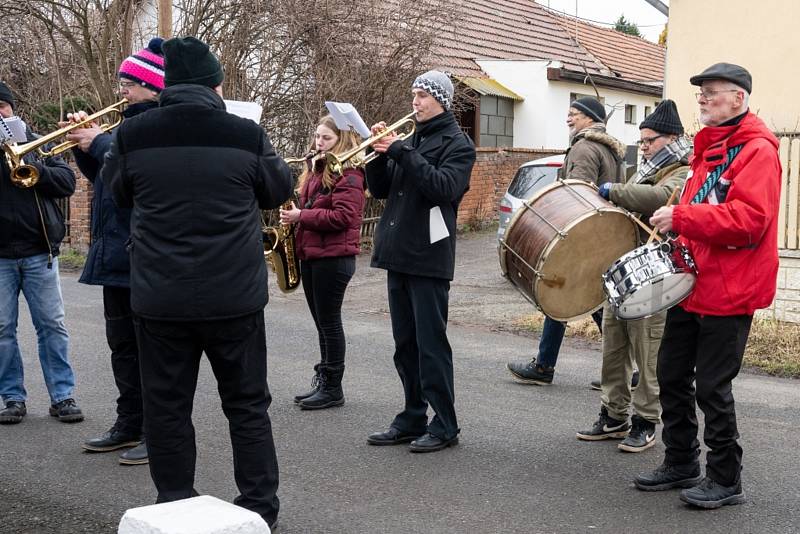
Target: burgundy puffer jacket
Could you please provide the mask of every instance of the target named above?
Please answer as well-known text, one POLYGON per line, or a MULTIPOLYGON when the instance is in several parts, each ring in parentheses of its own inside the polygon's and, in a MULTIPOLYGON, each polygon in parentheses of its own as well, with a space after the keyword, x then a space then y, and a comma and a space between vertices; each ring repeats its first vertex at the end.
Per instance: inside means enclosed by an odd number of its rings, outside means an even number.
POLYGON ((300 193, 300 220, 296 228, 296 244, 298 256, 301 260, 309 260, 327 257, 350 256, 360 253, 360 230, 365 199, 364 194, 364 171, 359 168, 344 170, 331 191, 322 188, 321 173, 314 173, 309 177, 300 193))

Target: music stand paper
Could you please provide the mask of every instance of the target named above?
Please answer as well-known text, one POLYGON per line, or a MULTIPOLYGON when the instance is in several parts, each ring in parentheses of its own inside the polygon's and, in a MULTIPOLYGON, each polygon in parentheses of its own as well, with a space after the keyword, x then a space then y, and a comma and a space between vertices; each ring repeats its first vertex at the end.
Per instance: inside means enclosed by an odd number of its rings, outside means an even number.
POLYGON ((338 129, 345 131, 353 130, 363 138, 369 138, 371 134, 370 130, 360 116, 355 108, 351 104, 328 101, 324 103, 335 122, 338 129))
POLYGON ((229 100, 225 100, 226 109, 229 113, 248 119, 250 119, 259 124, 263 110, 262 106, 254 102, 249 102, 229 100))
POLYGON ((430 209, 429 222, 430 243, 432 244, 449 236, 449 232, 448 230, 439 206, 435 206, 430 209))
POLYGON ((26 126, 24 122, 18 116, 14 116, 4 119, 0 117, 0 144, 11 143, 21 143, 27 141, 26 126))

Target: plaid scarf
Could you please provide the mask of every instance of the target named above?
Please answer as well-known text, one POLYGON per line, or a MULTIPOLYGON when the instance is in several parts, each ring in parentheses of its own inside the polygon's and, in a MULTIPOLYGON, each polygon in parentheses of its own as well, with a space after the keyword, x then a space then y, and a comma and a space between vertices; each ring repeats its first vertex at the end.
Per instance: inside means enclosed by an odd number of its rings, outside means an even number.
POLYGON ((690 142, 684 137, 680 137, 673 142, 665 146, 659 151, 649 160, 643 160, 637 172, 632 179, 632 183, 641 183, 653 176, 662 169, 687 157, 693 148, 690 142))

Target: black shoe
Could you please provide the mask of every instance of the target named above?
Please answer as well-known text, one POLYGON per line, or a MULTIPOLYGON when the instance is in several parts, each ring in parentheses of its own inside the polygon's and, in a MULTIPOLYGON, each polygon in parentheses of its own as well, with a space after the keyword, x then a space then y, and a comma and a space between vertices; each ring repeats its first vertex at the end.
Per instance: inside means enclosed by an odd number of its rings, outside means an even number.
POLYGON ((633 415, 632 420, 632 426, 629 434, 622 442, 618 444, 618 448, 623 451, 636 453, 641 452, 655 445, 656 441, 655 434, 655 424, 642 418, 637 415, 633 415))
POLYGON ((652 471, 638 475, 634 478, 634 483, 637 489, 644 491, 661 491, 676 488, 690 488, 698 484, 703 478, 700 473, 700 468, 698 463, 693 464, 677 465, 669 465, 663 464, 656 469, 652 471))
POLYGON ((368 445, 380 446, 404 444, 405 443, 411 442, 421 437, 424 433, 411 433, 403 432, 391 426, 387 431, 374 433, 368 436, 367 441, 368 445))
POLYGON ((297 404, 303 400, 315 394, 320 388, 320 381, 319 379, 320 375, 315 366, 316 373, 312 379, 311 386, 312 389, 306 393, 298 395, 293 398, 294 403, 297 404))
POLYGON ((627 420, 617 420, 609 416, 606 407, 602 406, 598 420, 593 425, 591 429, 577 432, 576 437, 581 440, 595 441, 613 438, 617 439, 626 437, 630 431, 630 426, 627 420))
POLYGON ((521 383, 539 385, 548 385, 552 384, 554 373, 554 367, 546 367, 536 364, 535 360, 525 363, 515 363, 511 362, 507 363, 507 369, 515 380, 521 383))
POLYGON ((345 400, 341 386, 337 387, 330 387, 326 385, 312 395, 300 401, 297 405, 303 410, 317 410, 340 406, 344 405, 345 400))
POLYGON ((50 416, 57 417, 59 421, 67 423, 80 422, 84 420, 84 416, 80 408, 76 403, 74 399, 69 398, 52 405, 49 409, 50 416))
POLYGON ((116 426, 112 426, 109 430, 98 437, 86 440, 82 445, 83 449, 94 452, 108 452, 127 447, 133 447, 137 445, 141 442, 141 436, 137 434, 130 434, 119 431, 116 426))
POLYGON ((5 402, 5 408, 0 411, 0 424, 19 424, 27 413, 25 402, 21 401, 12 401, 14 400, 5 402))
POLYGON ((451 446, 457 445, 459 441, 458 436, 455 436, 449 439, 442 439, 427 432, 426 434, 411 442, 409 446, 409 450, 416 453, 435 452, 451 446))
POLYGON ((725 505, 732 505, 744 503, 746 499, 741 486, 741 481, 733 486, 723 486, 706 476, 697 486, 686 489, 680 492, 680 499, 689 504, 706 509, 715 509, 725 505))
MULTIPOLYGON (((639 380, 639 370, 634 370, 631 381, 631 391, 635 391, 638 386, 639 380)), ((600 391, 602 388, 600 380, 594 380, 590 382, 591 389, 600 391)))
POLYGON ((119 456, 119 463, 125 465, 143 465, 149 463, 148 451, 146 446, 146 442, 142 441, 140 444, 126 451, 119 456))

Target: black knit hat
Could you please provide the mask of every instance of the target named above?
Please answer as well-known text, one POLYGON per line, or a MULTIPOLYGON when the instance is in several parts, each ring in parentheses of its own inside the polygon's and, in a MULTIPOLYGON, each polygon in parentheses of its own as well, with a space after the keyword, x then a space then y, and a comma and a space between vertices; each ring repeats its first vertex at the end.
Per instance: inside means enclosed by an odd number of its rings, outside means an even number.
POLYGON ((178 84, 195 84, 214 88, 221 84, 224 78, 222 67, 216 56, 211 52, 207 44, 193 37, 185 37, 183 38, 175 38, 165 41, 162 46, 165 59, 165 73, 164 78, 165 86, 170 86, 178 84))
POLYGON ((570 107, 577 109, 589 117, 596 122, 605 122, 606 118, 606 114, 604 106, 601 102, 594 98, 590 97, 582 97, 571 102, 570 107))
POLYGON ((7 102, 11 106, 12 110, 15 106, 14 98, 12 93, 9 87, 4 83, 0 81, 0 100, 7 102))
POLYGON ((675 102, 666 98, 658 104, 654 111, 643 120, 639 127, 640 129, 648 128, 663 134, 673 134, 682 135, 684 131, 677 109, 675 102))

